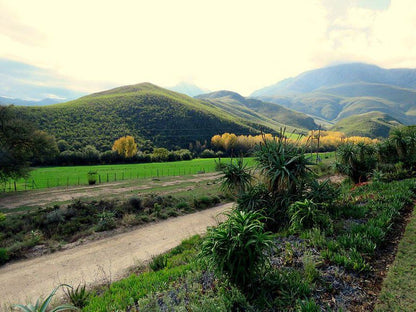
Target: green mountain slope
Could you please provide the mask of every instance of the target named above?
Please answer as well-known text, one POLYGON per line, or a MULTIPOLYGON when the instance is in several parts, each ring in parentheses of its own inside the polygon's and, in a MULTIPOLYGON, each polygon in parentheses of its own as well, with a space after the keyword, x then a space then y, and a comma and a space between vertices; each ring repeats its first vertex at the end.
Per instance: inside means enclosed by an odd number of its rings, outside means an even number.
POLYGON ((285 127, 289 130, 308 130, 317 129, 318 127, 312 118, 302 113, 297 112, 274 103, 269 103, 254 99, 246 98, 237 93, 223 90, 198 96, 197 98, 211 101, 214 105, 218 106, 232 114, 239 114, 243 117, 242 115, 245 114, 244 118, 251 120, 263 120, 264 124, 274 129, 278 128, 285 127))
POLYGON ((343 119, 336 123, 330 130, 335 131, 339 131, 343 132, 349 136, 365 136, 373 138, 387 137, 391 129, 398 126, 403 125, 399 121, 384 113, 380 112, 370 112, 368 113, 360 114, 351 116, 343 119))
POLYGON ((102 150, 110 149, 115 139, 125 135, 132 135, 139 141, 150 140, 158 146, 171 148, 175 146, 187 147, 190 142, 208 140, 215 134, 226 132, 232 132, 238 134, 257 134, 262 128, 266 131, 273 131, 265 126, 231 115, 226 111, 205 101, 196 99, 158 87, 149 83, 144 83, 136 85, 125 86, 89 95, 70 102, 40 107, 15 107, 21 116, 32 121, 41 129, 56 136, 57 140, 64 139, 72 145, 82 145, 91 144, 102 150))

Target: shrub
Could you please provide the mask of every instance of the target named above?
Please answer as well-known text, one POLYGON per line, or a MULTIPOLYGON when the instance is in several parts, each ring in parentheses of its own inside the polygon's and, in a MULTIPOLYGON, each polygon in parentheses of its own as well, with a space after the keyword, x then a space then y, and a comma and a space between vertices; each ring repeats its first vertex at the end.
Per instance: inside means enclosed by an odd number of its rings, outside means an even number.
POLYGON ((267 188, 264 184, 256 184, 258 185, 251 186, 251 185, 247 188, 245 192, 238 194, 237 201, 239 209, 243 211, 259 211, 263 209, 269 205, 271 200, 269 192, 267 188))
POLYGON ((267 263, 267 258, 265 251, 271 247, 272 243, 272 236, 268 233, 264 233, 264 224, 260 221, 264 218, 257 212, 246 212, 235 210, 227 214, 228 219, 217 227, 209 229, 205 239, 202 244, 200 256, 206 259, 216 272, 222 275, 231 283, 235 285, 243 291, 247 291, 251 283, 261 274, 267 263))
POLYGON ((65 290, 64 291, 69 301, 76 307, 81 309, 87 305, 89 300, 90 295, 90 291, 86 290, 86 284, 82 285, 80 284, 75 289, 73 288, 69 288, 65 290))
POLYGON ((97 172, 91 171, 89 172, 88 173, 88 184, 91 185, 95 185, 97 181, 97 172))
POLYGON ((322 182, 320 182, 314 179, 311 179, 306 186, 308 189, 305 195, 306 198, 316 203, 331 203, 338 198, 340 194, 340 190, 327 179, 322 182))
POLYGON ((180 202, 176 204, 175 208, 179 210, 184 210, 186 211, 190 209, 190 207, 188 203, 186 202, 180 202))
POLYGON ((244 162, 243 158, 239 158, 237 161, 231 160, 231 162, 224 165, 222 170, 224 175, 221 179, 221 188, 226 191, 236 194, 244 192, 248 187, 252 179, 250 172, 250 170, 244 162))
POLYGON ((203 150, 199 156, 202 158, 213 158, 217 157, 216 153, 214 151, 209 149, 205 149, 204 152, 203 150))
POLYGON ((140 198, 136 197, 132 197, 128 200, 128 204, 130 208, 131 208, 133 212, 138 212, 142 210, 143 210, 142 200, 140 198))
POLYGON ((103 212, 97 215, 97 216, 99 219, 99 220, 96 226, 96 231, 105 231, 113 229, 116 227, 115 219, 115 215, 114 212, 109 212, 103 211, 103 212))
MULTIPOLYGON (((54 289, 44 301, 41 301, 39 298, 36 302, 35 305, 30 304, 26 305, 18 304, 14 305, 13 307, 25 312, 44 312, 49 311, 49 303, 50 305, 52 299, 56 292, 60 287, 64 287, 73 288, 69 285, 65 284, 60 284, 54 289)), ((66 304, 55 307, 50 311, 65 311, 78 310, 75 306, 67 304, 66 304)))
POLYGON ((4 264, 5 263, 9 260, 9 256, 8 251, 6 248, 0 248, 0 265, 4 264))
POLYGON ((361 143, 356 144, 352 143, 346 143, 339 146, 336 152, 337 154, 337 160, 336 167, 339 172, 347 175, 351 178, 354 183, 357 183, 367 181, 368 177, 376 165, 377 159, 376 160, 375 150, 374 146, 361 143))
POLYGON ((154 271, 158 271, 164 269, 167 265, 167 256, 163 254, 161 255, 159 255, 152 257, 152 260, 149 265, 150 265, 150 268, 154 271))
POLYGON ((306 199, 302 202, 298 201, 292 204, 289 208, 290 224, 291 230, 296 231, 306 229, 310 229, 314 227, 318 227, 323 228, 327 226, 330 222, 329 216, 323 211, 319 205, 310 200, 306 199))
POLYGON ((255 156, 260 171, 267 181, 270 191, 274 194, 283 194, 281 193, 297 194, 302 189, 304 181, 310 177, 309 161, 306 157, 304 147, 289 142, 284 138, 282 134, 279 138, 271 140, 265 140, 256 147, 255 156))

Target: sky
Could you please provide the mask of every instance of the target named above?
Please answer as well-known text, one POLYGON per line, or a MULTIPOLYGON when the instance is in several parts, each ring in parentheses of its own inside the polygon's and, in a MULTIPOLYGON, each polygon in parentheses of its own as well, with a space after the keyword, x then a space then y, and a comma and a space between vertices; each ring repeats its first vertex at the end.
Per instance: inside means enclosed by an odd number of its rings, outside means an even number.
POLYGON ((305 71, 339 63, 362 62, 374 64, 385 68, 416 67, 416 0, 225 0, 121 0, 115 1, 97 0, 0 0, 0 96, 38 99, 46 97, 67 98, 128 84, 147 82, 166 87, 185 81, 213 91, 223 89, 235 91, 247 96, 254 91, 305 71))

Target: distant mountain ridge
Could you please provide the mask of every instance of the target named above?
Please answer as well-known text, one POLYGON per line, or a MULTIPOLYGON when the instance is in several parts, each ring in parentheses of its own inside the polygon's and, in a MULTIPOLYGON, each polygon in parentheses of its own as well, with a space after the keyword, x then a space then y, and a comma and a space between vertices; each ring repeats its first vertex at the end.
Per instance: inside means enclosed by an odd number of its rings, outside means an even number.
MULTIPOLYGON (((358 63, 353 63, 327 67, 303 73, 293 78, 286 79, 271 86, 252 92, 251 97, 264 101, 278 104, 294 110, 331 123, 335 123, 345 118, 356 116, 355 121, 362 114, 374 112, 385 114, 388 118, 392 118, 405 125, 416 124, 416 69, 384 69, 374 65, 358 63)), ((353 123, 359 126, 358 122, 353 123)))
POLYGON ((293 78, 289 78, 272 85, 253 92, 249 97, 258 97, 284 95, 302 94, 316 91, 321 88, 334 86, 342 84, 353 83, 370 83, 392 85, 397 87, 415 89, 416 87, 416 69, 384 69, 375 65, 360 63, 350 63, 326 67, 305 72, 293 78))
POLYGON ((181 82, 176 85, 172 87, 168 87, 169 90, 185 94, 192 97, 202 94, 210 92, 209 90, 200 88, 194 84, 185 82, 181 82))
POLYGON ((49 105, 59 103, 66 101, 68 101, 64 99, 48 98, 47 98, 37 101, 28 100, 24 100, 15 98, 0 97, 0 105, 10 105, 10 104, 22 106, 38 106, 49 105))

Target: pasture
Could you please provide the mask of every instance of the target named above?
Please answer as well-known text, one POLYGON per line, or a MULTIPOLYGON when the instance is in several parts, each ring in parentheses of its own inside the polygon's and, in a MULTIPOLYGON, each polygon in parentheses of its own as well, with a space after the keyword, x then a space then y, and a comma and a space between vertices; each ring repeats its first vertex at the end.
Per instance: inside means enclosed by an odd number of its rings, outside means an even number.
MULTIPOLYGON (((188 161, 183 161, 156 163, 124 164, 104 165, 78 166, 43 167, 39 168, 34 168, 27 179, 20 179, 16 181, 9 181, 3 185, 3 190, 8 192, 57 187, 65 187, 79 185, 88 185, 88 172, 96 172, 97 184, 111 182, 136 179, 171 176, 182 176, 200 173, 208 173, 216 171, 216 163, 218 159, 209 158, 205 159, 195 159, 188 161)), ((223 158, 220 162, 229 162, 231 158, 223 158)), ((252 164, 252 158, 246 158, 248 165, 252 164)))
MULTIPOLYGON (((34 168, 26 179, 12 180, 0 185, 2 192, 10 192, 57 187, 65 187, 81 185, 88 185, 88 172, 96 172, 96 184, 128 180, 172 176, 183 176, 201 173, 210 173, 216 171, 216 163, 218 159, 211 158, 199 159, 186 161, 182 161, 155 163, 123 164, 101 165, 77 166, 44 167, 34 168)), ((335 152, 330 152, 326 153, 320 153, 320 157, 323 163, 329 163, 333 161, 335 156, 335 152)), ((254 157, 248 157, 244 159, 250 167, 254 165, 254 157)), ((311 162, 316 163, 316 154, 311 154, 311 162)), ((222 158, 220 162, 229 162, 232 158, 222 158)))

